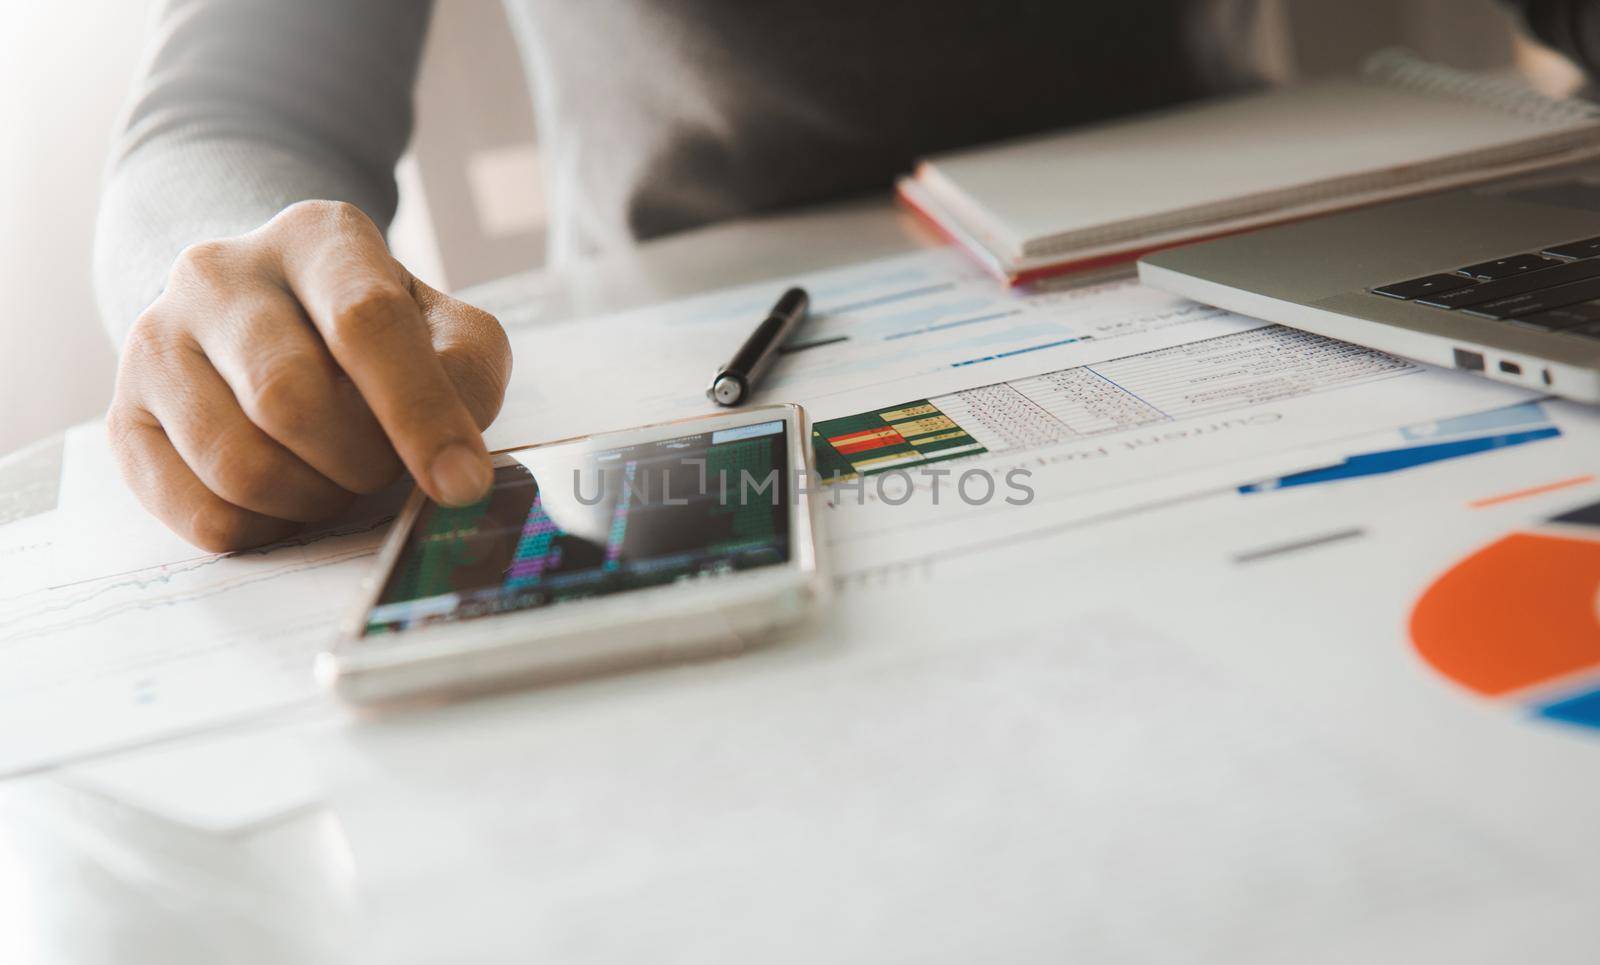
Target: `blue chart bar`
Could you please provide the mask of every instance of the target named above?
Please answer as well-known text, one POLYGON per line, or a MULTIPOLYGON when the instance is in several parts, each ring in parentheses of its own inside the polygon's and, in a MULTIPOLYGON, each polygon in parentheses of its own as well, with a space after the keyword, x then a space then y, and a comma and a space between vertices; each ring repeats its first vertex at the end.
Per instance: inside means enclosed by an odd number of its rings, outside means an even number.
POLYGON ((1543 706, 1537 711, 1543 717, 1568 723, 1600 728, 1600 689, 1543 706))
POLYGON ((1004 358, 1092 339, 1094 336, 1084 336, 1080 338, 1068 338, 1043 344, 1021 348, 973 359, 950 363, 951 368, 961 367, 1004 358))
POLYGON ((1401 431, 1403 440, 1422 442, 1443 437, 1485 433, 1495 430, 1502 432, 1550 426, 1550 420, 1537 400, 1476 413, 1442 419, 1428 424, 1404 427, 1401 431))
POLYGON ((1388 473, 1431 463, 1560 436, 1560 430, 1554 426, 1543 428, 1478 438, 1385 450, 1353 456, 1334 466, 1293 474, 1274 480, 1240 486, 1238 491, 1246 494, 1388 473))
POLYGON ((946 282, 877 296, 849 303, 829 306, 813 313, 818 316, 837 315, 885 305, 955 288, 955 282, 946 282))
POLYGON ((967 325, 990 321, 1020 313, 1020 308, 943 323, 931 325, 911 330, 897 332, 885 336, 884 340, 894 340, 927 333, 946 330, 967 325))

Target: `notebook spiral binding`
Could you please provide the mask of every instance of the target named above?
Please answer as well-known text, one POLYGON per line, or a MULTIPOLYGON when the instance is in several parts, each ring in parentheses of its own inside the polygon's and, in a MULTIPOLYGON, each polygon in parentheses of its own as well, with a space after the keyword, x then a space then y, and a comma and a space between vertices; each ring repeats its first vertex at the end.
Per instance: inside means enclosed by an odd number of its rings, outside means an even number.
POLYGON ((1512 78, 1471 72, 1430 62, 1403 48, 1387 48, 1371 55, 1362 65, 1361 74, 1375 81, 1431 95, 1461 99, 1496 108, 1510 114, 1541 122, 1575 122, 1600 118, 1600 105, 1572 98, 1558 99, 1549 97, 1512 78))

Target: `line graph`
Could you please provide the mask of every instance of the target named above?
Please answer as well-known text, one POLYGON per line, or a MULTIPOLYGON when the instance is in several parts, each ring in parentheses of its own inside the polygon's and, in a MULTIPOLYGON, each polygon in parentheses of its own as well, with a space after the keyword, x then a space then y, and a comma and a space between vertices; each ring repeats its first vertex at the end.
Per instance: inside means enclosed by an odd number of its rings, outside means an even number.
MULTIPOLYGON (((76 612, 87 607, 99 598, 122 591, 146 591, 161 586, 174 584, 226 561, 280 555, 286 550, 299 549, 341 538, 373 533, 393 520, 391 515, 377 521, 283 541, 266 547, 229 554, 216 554, 65 583, 0 601, 21 606, 7 608, 7 613, 0 617, 0 644, 17 641, 38 630, 36 626, 18 636, 10 632, 51 614, 76 612), (24 605, 31 599, 37 603, 33 610, 24 605), (81 590, 80 596, 67 595, 73 590, 81 590)), ((307 566, 288 566, 258 575, 247 582, 271 579, 294 572, 300 568, 309 569, 373 554, 376 548, 363 548, 348 554, 336 554, 307 566)), ((183 598, 157 595, 136 602, 145 608, 180 603, 183 598)), ((105 611, 80 618, 77 622, 89 624, 113 615, 115 611, 105 611)))
MULTIPOLYGON (((239 554, 198 556, 76 580, 13 597, 0 611, 0 650, 8 670, 0 685, 0 775, 30 770, 49 763, 175 735, 307 700, 316 695, 310 671, 313 655, 330 641, 338 620, 355 595, 392 515, 384 513, 239 554)), ((93 552, 91 532, 73 547, 71 552, 93 552)))
MULTIPOLYGON (((310 563, 299 563, 207 584, 200 588, 164 594, 145 595, 106 606, 54 624, 32 625, 0 638, 0 645, 17 643, 43 636, 92 627, 130 612, 176 607, 261 583, 269 582, 374 555, 375 547, 361 549, 330 555, 310 563)), ((205 568, 206 564, 199 564, 190 569, 170 572, 149 580, 132 580, 95 590, 95 596, 126 590, 141 591, 158 585, 182 582, 181 578, 205 568)), ((85 601, 65 601, 44 607, 33 616, 72 614, 84 609, 85 601)), ((0 621, 0 633, 18 620, 0 621)))

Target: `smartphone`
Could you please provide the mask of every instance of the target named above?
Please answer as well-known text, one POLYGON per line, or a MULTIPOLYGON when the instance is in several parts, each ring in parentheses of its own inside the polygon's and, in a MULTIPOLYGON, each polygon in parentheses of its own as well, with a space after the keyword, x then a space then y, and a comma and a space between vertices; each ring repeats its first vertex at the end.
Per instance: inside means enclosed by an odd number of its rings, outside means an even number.
POLYGON ((818 561, 803 411, 795 405, 772 405, 505 451, 493 455, 494 483, 486 498, 470 507, 443 507, 414 491, 384 543, 359 605, 317 662, 318 680, 344 700, 368 704, 424 695, 449 695, 735 652, 777 626, 799 618, 824 595, 826 583, 818 561))

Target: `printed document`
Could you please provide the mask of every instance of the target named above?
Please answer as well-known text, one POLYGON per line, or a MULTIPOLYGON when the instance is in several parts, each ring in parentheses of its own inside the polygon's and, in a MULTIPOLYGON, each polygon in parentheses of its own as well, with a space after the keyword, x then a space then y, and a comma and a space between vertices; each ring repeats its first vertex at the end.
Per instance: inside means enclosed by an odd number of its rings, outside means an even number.
MULTIPOLYGON (((830 551, 842 576, 1005 540, 1097 514, 1123 512, 1193 490, 1229 486, 1307 469, 1352 435, 1506 405, 1527 395, 1241 318, 1122 282, 1030 295, 1004 290, 948 250, 935 250, 793 278, 811 289, 815 315, 762 388, 761 401, 800 401, 816 420, 818 452, 847 475, 830 496, 830 551), (946 467, 963 472, 1029 470, 1029 504, 933 502, 923 470, 946 467), (894 488, 908 478, 915 490, 911 501, 893 506, 894 488), (867 449, 849 438, 863 421, 876 435, 867 449)), ((317 701, 309 666, 354 598, 388 519, 383 507, 367 503, 359 515, 273 547, 224 557, 198 552, 165 532, 139 510, 113 470, 100 427, 89 426, 69 436, 59 517, 67 521, 48 542, 21 540, 36 578, 0 609, 0 775, 44 766, 317 701)), ((751 285, 614 316, 514 330, 516 370, 505 408, 488 439, 502 447, 708 412, 703 383, 771 304, 774 285, 751 285)))

